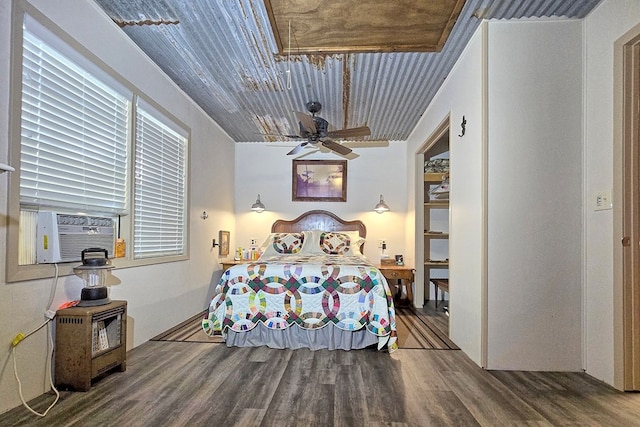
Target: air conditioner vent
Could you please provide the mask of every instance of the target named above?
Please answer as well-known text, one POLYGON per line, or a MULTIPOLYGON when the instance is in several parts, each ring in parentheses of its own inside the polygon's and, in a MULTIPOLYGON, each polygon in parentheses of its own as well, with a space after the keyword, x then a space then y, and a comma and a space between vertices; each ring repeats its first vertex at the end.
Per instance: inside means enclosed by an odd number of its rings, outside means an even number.
POLYGON ((36 263, 47 263, 72 262, 81 260, 81 253, 83 249, 92 248, 106 249, 109 253, 113 253, 114 241, 114 218, 63 214, 55 212, 43 211, 37 213, 37 234, 36 263))

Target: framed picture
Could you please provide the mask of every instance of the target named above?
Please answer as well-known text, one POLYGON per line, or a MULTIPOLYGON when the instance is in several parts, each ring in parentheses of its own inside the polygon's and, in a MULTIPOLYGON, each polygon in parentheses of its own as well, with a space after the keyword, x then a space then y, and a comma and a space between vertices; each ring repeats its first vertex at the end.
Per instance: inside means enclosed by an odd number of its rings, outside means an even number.
POLYGON ((329 201, 346 202, 347 190, 347 160, 293 160, 292 175, 292 201, 329 201))
POLYGON ((219 255, 225 256, 229 254, 230 238, 230 232, 228 231, 221 231, 223 230, 219 231, 219 255))

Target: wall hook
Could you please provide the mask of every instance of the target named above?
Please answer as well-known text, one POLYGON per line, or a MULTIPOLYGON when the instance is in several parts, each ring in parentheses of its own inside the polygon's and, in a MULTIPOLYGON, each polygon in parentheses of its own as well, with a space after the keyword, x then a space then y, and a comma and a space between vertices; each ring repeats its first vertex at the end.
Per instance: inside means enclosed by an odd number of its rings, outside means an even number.
POLYGON ((216 239, 214 237, 212 240, 212 248, 216 248, 214 247, 221 245, 218 243, 216 243, 216 239))
POLYGON ((457 136, 462 137, 465 135, 466 129, 466 124, 467 122, 465 117, 463 114, 461 125, 461 134, 460 134, 457 136))
POLYGON ((203 211, 201 215, 200 215, 203 220, 206 220, 208 217, 208 213, 205 211, 203 211))

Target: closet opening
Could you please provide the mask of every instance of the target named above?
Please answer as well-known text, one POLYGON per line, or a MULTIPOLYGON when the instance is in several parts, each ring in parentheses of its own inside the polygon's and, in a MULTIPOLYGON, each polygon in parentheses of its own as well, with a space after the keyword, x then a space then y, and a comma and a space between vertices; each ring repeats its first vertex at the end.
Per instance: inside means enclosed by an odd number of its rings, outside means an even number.
MULTIPOLYGON (((416 299, 421 294, 423 299, 422 311, 433 319, 434 323, 449 337, 449 317, 455 315, 450 309, 449 257, 450 191, 449 128, 449 118, 447 117, 425 142, 417 153, 418 174, 420 183, 417 187, 416 216, 416 277, 422 279, 423 288, 422 293, 416 292, 416 299)), ((421 280, 416 280, 417 286, 421 280)))

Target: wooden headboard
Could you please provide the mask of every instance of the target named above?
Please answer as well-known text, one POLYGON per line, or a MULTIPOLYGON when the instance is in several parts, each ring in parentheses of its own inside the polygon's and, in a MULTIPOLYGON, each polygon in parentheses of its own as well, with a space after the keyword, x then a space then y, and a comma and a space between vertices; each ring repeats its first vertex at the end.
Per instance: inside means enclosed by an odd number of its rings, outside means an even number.
POLYGON ((358 231, 361 237, 366 238, 366 228, 363 222, 358 220, 348 221, 342 219, 330 212, 322 210, 313 210, 307 212, 292 220, 277 220, 272 224, 271 232, 278 233, 299 232, 309 230, 338 231, 358 231))

